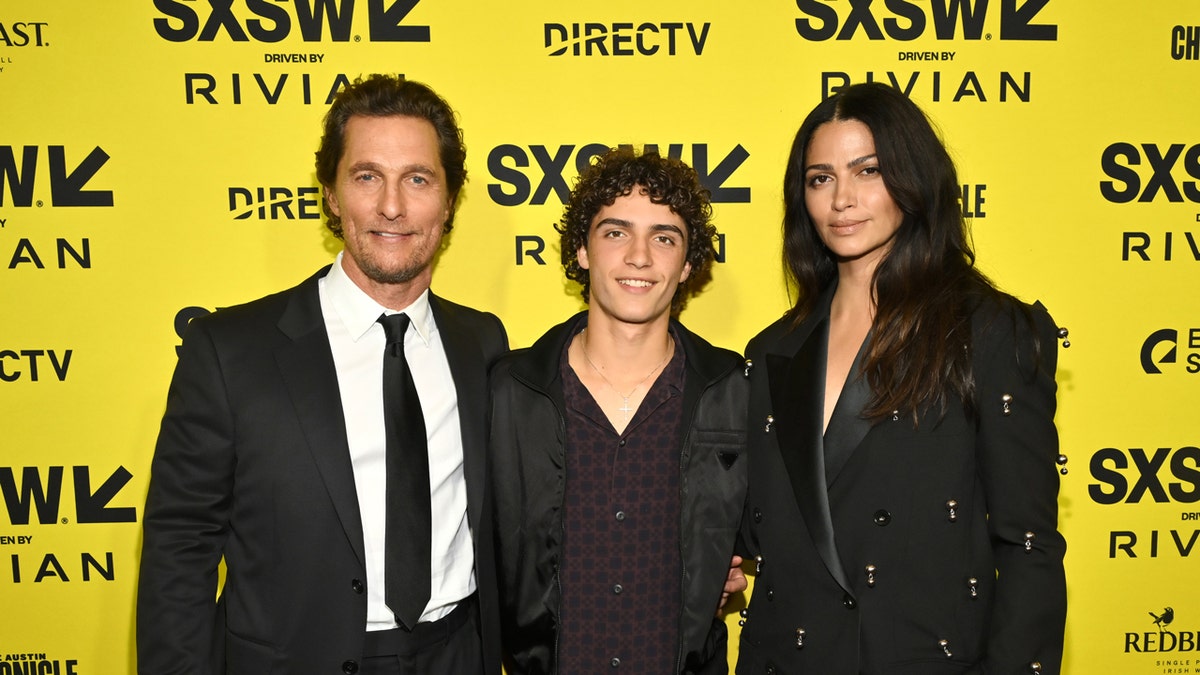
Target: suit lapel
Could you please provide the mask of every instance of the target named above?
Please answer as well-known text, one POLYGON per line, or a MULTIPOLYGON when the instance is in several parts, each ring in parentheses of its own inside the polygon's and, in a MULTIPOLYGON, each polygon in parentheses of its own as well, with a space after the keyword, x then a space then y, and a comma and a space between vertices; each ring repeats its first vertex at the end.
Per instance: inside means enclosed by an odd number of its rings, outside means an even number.
POLYGON ((347 537, 360 562, 365 565, 362 527, 350 456, 337 376, 320 306, 317 281, 326 271, 322 270, 295 290, 278 324, 281 331, 291 339, 277 350, 276 359, 307 443, 347 537))
POLYGON ((467 487, 469 523, 478 531, 482 510, 482 499, 476 497, 484 494, 485 483, 486 439, 482 421, 486 418, 487 404, 486 362, 470 326, 463 323, 455 311, 431 293, 430 302, 454 383, 456 393, 464 459, 464 474, 467 487))
POLYGON ((861 362, 863 358, 865 346, 870 338, 869 334, 856 356, 837 402, 824 436, 825 469, 827 485, 832 486, 841 470, 871 428, 871 423, 862 416, 862 412, 869 401, 871 393, 867 382, 861 373, 861 362))
POLYGON ((793 356, 767 354, 767 367, 779 449, 788 472, 797 504, 815 546, 829 572, 844 589, 850 588, 839 558, 835 542, 827 488, 822 435, 824 386, 828 325, 828 305, 824 304, 797 328, 795 339, 802 341, 793 356))

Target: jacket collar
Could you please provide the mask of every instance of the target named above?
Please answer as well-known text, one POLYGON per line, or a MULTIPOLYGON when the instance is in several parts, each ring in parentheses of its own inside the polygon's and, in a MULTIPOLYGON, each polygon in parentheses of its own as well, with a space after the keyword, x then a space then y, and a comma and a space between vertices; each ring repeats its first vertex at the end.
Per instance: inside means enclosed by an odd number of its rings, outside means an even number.
MULTIPOLYGON (((488 406, 486 373, 489 365, 476 332, 477 325, 466 320, 461 308, 439 297, 431 291, 427 291, 430 325, 436 327, 436 335, 440 338, 450 371, 457 403, 464 462, 464 473, 468 495, 481 495, 485 493, 486 477, 486 429, 477 422, 485 417, 488 406)), ((469 523, 475 532, 479 532, 483 516, 481 500, 468 498, 469 523)))
POLYGON ((300 340, 310 333, 318 329, 324 334, 324 320, 320 305, 318 286, 320 279, 327 275, 332 267, 327 265, 295 287, 277 325, 284 334, 294 341, 300 340))
POLYGON ((290 340, 276 348, 275 357, 312 457, 317 466, 347 538, 360 562, 365 561, 361 520, 346 437, 345 421, 340 409, 339 386, 331 350, 320 305, 318 283, 329 271, 328 265, 289 292, 286 305, 276 325, 290 340))
POLYGON ((790 480, 797 505, 804 518, 812 541, 831 576, 848 592, 851 587, 839 557, 835 541, 829 497, 822 415, 827 354, 829 312, 835 285, 825 291, 811 314, 782 339, 766 357, 772 412, 779 451, 790 480))

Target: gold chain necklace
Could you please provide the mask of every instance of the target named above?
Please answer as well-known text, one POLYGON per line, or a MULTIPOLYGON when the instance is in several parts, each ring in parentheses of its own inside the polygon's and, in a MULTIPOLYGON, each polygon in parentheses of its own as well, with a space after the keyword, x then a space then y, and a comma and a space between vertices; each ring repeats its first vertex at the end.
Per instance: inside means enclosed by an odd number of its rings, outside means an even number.
POLYGON ((603 380, 613 392, 620 396, 623 400, 622 406, 617 409, 623 413, 623 422, 628 423, 629 415, 634 409, 630 407, 629 400, 636 391, 656 372, 665 365, 673 354, 673 350, 669 350, 665 358, 634 386, 628 394, 624 394, 615 387, 612 383, 592 361, 587 352, 586 328, 581 332, 582 338, 581 351, 587 363, 603 380))

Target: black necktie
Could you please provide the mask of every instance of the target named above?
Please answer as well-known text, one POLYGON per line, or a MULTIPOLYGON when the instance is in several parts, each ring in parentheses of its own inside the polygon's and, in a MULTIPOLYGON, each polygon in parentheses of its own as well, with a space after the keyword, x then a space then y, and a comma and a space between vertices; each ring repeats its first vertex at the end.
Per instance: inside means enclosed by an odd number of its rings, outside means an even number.
POLYGON ((431 506, 428 456, 425 425, 418 395, 404 351, 404 337, 410 323, 409 316, 402 314, 382 315, 377 321, 385 328, 387 339, 383 361, 383 396, 386 437, 385 601, 399 622, 411 630, 416 624, 430 598, 431 556, 431 506))

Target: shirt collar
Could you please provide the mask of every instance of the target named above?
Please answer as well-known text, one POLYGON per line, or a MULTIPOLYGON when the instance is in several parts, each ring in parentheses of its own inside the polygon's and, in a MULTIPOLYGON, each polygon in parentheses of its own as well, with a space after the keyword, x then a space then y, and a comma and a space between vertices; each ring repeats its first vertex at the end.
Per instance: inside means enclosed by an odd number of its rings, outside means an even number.
POLYGON ((342 266, 344 252, 340 252, 324 281, 333 309, 353 340, 357 342, 375 326, 380 314, 406 313, 409 317, 412 325, 421 341, 428 345, 436 328, 432 315, 429 299, 429 288, 420 294, 416 300, 407 307, 394 311, 379 304, 362 290, 345 272, 342 266))

